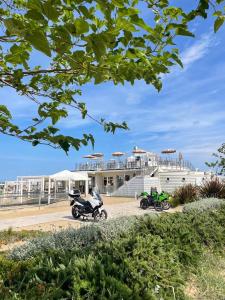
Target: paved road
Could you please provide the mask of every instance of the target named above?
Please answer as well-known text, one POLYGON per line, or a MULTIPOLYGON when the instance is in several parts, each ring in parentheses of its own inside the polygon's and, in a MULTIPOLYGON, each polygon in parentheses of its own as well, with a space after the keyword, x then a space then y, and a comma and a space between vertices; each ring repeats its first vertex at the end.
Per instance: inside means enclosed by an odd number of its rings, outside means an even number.
MULTIPOLYGON (((18 217, 18 218, 0 220, 0 230, 8 229, 9 227, 16 228, 35 225, 43 223, 52 222, 53 224, 57 221, 73 221, 77 222, 72 218, 70 209, 64 210, 59 212, 55 212, 44 214, 29 216, 18 217)), ((141 215, 154 212, 155 211, 151 209, 143 210, 139 208, 139 201, 132 201, 132 202, 117 204, 110 205, 106 205, 103 207, 107 210, 109 219, 116 218, 121 216, 136 215, 141 215)))

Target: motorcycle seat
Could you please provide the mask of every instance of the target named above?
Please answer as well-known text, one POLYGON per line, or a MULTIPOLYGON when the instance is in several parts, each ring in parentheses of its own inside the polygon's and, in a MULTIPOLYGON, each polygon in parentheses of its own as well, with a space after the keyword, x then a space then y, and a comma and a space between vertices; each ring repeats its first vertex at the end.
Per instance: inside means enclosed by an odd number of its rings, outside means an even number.
POLYGON ((85 206, 90 206, 90 202, 86 200, 81 198, 77 198, 76 201, 85 206))

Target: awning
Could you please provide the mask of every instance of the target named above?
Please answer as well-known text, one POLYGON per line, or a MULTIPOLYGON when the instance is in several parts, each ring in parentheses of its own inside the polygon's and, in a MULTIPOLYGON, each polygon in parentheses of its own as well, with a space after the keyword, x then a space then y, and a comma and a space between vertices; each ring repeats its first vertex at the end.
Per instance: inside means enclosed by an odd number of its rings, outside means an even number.
POLYGON ((88 176, 87 172, 72 172, 68 170, 64 170, 64 171, 59 172, 55 174, 49 176, 50 178, 51 179, 65 181, 71 180, 78 181, 84 181, 88 180, 88 176))

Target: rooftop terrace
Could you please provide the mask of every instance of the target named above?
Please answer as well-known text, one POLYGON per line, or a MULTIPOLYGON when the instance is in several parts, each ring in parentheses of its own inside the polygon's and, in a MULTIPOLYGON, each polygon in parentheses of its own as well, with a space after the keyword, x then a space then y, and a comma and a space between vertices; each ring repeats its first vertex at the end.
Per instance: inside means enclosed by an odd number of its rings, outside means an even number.
POLYGON ((129 161, 128 159, 120 160, 111 160, 107 161, 99 160, 94 162, 92 161, 84 163, 79 163, 75 165, 75 170, 78 171, 97 171, 120 170, 144 170, 150 167, 163 167, 171 169, 178 169, 178 170, 182 169, 195 170, 195 169, 192 164, 188 161, 175 159, 166 159, 158 158, 157 160, 153 161, 148 161, 140 159, 139 160, 129 161))

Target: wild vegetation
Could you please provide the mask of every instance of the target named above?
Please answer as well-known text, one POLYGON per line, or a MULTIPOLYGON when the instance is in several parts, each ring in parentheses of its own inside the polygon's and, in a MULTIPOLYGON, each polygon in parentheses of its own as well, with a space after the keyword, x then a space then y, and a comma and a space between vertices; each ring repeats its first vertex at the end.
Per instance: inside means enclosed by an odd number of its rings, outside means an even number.
POLYGON ((186 284, 185 293, 189 300, 195 299, 196 300, 204 299, 205 300, 223 300, 225 293, 225 278, 224 274, 225 266, 225 253, 214 253, 211 251, 207 251, 203 253, 203 257, 199 260, 197 269, 193 269, 189 279, 186 284))
POLYGON ((224 199, 210 198, 205 198, 194 202, 185 204, 183 208, 183 212, 198 211, 202 211, 210 209, 215 209, 219 208, 224 205, 225 205, 225 201, 224 199))
POLYGON ((213 178, 213 179, 205 181, 200 187, 199 190, 199 195, 202 197, 208 197, 221 198, 225 198, 225 182, 220 181, 218 178, 213 178))
POLYGON ((94 234, 93 228, 83 228, 83 230, 89 232, 78 246, 74 242, 73 247, 68 248, 69 240, 72 244, 76 234, 81 237, 81 232, 74 230, 73 234, 58 233, 58 243, 62 235, 62 242, 59 247, 49 244, 44 246, 40 251, 32 251, 31 255, 26 258, 13 251, 9 257, 2 257, 0 263, 0 270, 1 284, 0 289, 1 299, 38 299, 42 298, 49 299, 162 299, 185 299, 185 288, 190 278, 190 273, 193 269, 197 269, 199 263, 206 250, 223 251, 225 243, 225 205, 219 208, 202 212, 193 210, 187 213, 163 214, 153 217, 147 216, 130 219, 124 218, 120 225, 116 227, 116 222, 99 225, 94 234), (134 223, 127 229, 131 219, 134 223))
POLYGON ((213 162, 206 162, 206 165, 214 169, 216 174, 222 175, 225 174, 225 144, 224 142, 218 150, 217 153, 213 153, 213 156, 216 160, 213 162))
POLYGON ((187 203, 195 201, 198 199, 198 191, 197 187, 191 184, 186 184, 176 189, 173 195, 173 197, 171 201, 172 206, 174 206, 174 207, 178 205, 187 203))
MULTIPOLYGON (((206 180, 200 187, 192 184, 187 184, 180 187, 176 189, 173 195, 170 199, 169 201, 172 207, 175 207, 179 205, 190 203, 197 201, 199 202, 197 203, 204 203, 209 205, 209 206, 213 204, 213 200, 215 200, 215 204, 221 202, 217 200, 217 198, 225 200, 225 181, 220 180, 217 178, 213 178, 209 180, 206 180), (203 199, 206 198, 210 198, 212 199, 205 200, 203 199)), ((189 207, 189 205, 186 206, 189 207)), ((190 207, 192 206, 191 204, 190 207)))
POLYGON ((0 247, 3 245, 20 241, 24 241, 35 237, 40 237, 48 233, 46 233, 39 231, 32 230, 30 231, 26 230, 18 231, 13 231, 12 228, 10 228, 7 230, 0 231, 0 247))

